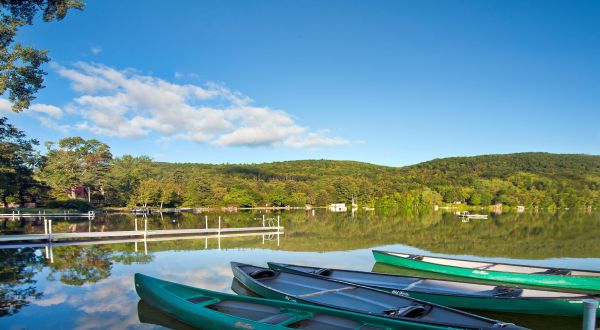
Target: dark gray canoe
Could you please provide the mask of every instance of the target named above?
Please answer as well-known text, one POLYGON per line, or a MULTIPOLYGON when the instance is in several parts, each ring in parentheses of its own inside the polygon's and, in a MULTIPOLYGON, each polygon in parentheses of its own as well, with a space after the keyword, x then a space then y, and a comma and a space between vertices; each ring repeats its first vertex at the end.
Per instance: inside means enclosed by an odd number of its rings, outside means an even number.
POLYGON ((303 274, 354 283, 390 292, 397 295, 408 296, 418 299, 454 308, 484 310, 490 311, 545 315, 576 316, 581 316, 584 310, 582 300, 587 299, 599 299, 596 295, 521 288, 512 286, 481 284, 417 277, 347 270, 314 267, 275 263, 268 263, 269 267, 274 270, 303 274))
POLYGON ((238 281, 252 291, 263 297, 318 305, 380 317, 406 321, 419 324, 425 329, 439 328, 466 329, 525 329, 525 328, 446 307, 407 297, 403 297, 386 292, 347 282, 334 281, 305 275, 276 271, 267 268, 232 262, 231 265, 234 276, 238 281))

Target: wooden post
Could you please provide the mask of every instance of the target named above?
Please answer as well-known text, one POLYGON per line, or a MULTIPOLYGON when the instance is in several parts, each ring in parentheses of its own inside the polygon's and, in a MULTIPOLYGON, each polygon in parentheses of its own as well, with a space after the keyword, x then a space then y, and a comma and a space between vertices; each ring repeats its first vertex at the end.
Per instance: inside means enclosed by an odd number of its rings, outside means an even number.
POLYGON ((48 221, 45 217, 44 219, 44 234, 47 235, 48 235, 48 221))
POLYGON ((220 237, 221 231, 221 216, 219 216, 218 219, 218 234, 220 237))
POLYGON ((265 214, 263 214, 262 217, 262 227, 265 227, 265 214))
POLYGON ((277 216, 277 226, 279 232, 280 224, 280 216, 277 216))
POLYGON ((596 315, 599 303, 597 300, 592 299, 588 299, 583 301, 584 312, 583 317, 583 330, 594 330, 595 328, 596 315))
POLYGON ((209 216, 205 215, 205 228, 208 229, 208 217, 209 216))
POLYGON ((48 220, 49 226, 48 224, 49 228, 49 232, 48 239, 51 243, 52 239, 52 220, 50 220, 52 219, 48 220))
POLYGON ((138 224, 137 220, 138 220, 136 216, 135 221, 135 230, 137 233, 138 229, 138 224))

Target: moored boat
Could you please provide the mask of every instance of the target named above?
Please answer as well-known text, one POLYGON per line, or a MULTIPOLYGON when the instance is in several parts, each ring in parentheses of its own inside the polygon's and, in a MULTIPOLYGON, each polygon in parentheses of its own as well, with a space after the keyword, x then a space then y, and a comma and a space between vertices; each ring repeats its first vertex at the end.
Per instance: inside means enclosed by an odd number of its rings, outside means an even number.
MULTIPOLYGON (((207 330, 237 329, 258 330, 293 329, 318 329, 339 330, 362 329, 366 330, 421 329, 431 329, 440 330, 449 328, 436 326, 424 327, 419 324, 402 320, 386 319, 378 317, 312 305, 253 297, 241 296, 201 289, 162 280, 140 274, 135 274, 135 287, 140 298, 154 307, 178 320, 195 327, 207 330)), ((164 324, 158 320, 151 319, 150 323, 164 324)))
POLYGON ((419 299, 454 308, 530 314, 554 315, 559 316, 581 316, 584 310, 582 300, 587 299, 599 299, 600 296, 523 288, 473 283, 408 276, 347 270, 303 266, 275 263, 268 263, 270 269, 293 273, 300 273, 339 281, 350 282, 390 292, 395 294, 419 299))
POLYGON ((347 282, 334 281, 305 275, 277 271, 266 268, 232 262, 231 266, 235 278, 252 291, 263 297, 317 305, 374 316, 384 319, 401 320, 419 329, 443 328, 462 329, 525 329, 514 324, 506 323, 408 297, 399 296, 386 292, 347 282))
POLYGON ((382 263, 408 268, 459 276, 495 281, 569 289, 583 290, 600 292, 600 272, 585 270, 549 268, 516 264, 497 263, 417 255, 372 250, 372 252, 376 261, 382 263))

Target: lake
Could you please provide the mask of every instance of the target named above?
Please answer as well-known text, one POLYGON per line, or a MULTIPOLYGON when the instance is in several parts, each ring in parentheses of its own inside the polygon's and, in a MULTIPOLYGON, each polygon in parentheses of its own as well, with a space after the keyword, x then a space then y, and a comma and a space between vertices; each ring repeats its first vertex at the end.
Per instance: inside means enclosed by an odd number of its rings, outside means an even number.
MULTIPOLYGON (((189 328, 139 301, 133 286, 133 274, 138 272, 168 280, 219 291, 232 292, 232 274, 228 262, 237 261, 264 266, 269 261, 361 270, 412 274, 416 272, 375 263, 370 250, 377 249, 463 258, 569 268, 600 270, 600 213, 506 213, 492 216, 488 219, 465 222, 450 212, 436 212, 425 215, 396 214, 365 211, 334 213, 319 209, 313 211, 288 211, 277 213, 248 212, 193 214, 152 214, 147 217, 148 229, 181 229, 204 228, 206 215, 212 228, 217 227, 217 217, 222 216, 222 227, 238 227, 261 226, 263 214, 268 218, 280 217, 283 234, 258 234, 236 237, 175 239, 160 241, 134 242, 123 241, 92 244, 11 248, 0 248, 0 302, 2 309, 0 316, 0 329, 159 329, 165 327, 183 329, 189 328)), ((68 232, 132 230, 143 222, 143 216, 127 214, 98 214, 94 220, 53 220, 53 232, 68 232)), ((581 329, 581 319, 571 318, 476 312, 482 315, 536 329, 581 329)), ((0 232, 7 234, 44 233, 44 224, 41 219, 15 220, 6 219, 1 221, 0 232)))

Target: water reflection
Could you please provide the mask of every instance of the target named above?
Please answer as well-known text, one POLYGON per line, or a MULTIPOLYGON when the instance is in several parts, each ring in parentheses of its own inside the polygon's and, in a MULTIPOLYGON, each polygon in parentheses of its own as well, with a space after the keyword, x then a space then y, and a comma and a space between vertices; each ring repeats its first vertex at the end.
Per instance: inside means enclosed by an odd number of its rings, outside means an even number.
MULTIPOLYGON (((398 272, 397 268, 374 263, 370 249, 375 248, 424 254, 459 255, 464 258, 475 257, 483 259, 600 270, 600 214, 577 214, 573 213, 551 214, 512 214, 492 215, 490 219, 463 223, 450 213, 434 213, 427 215, 379 214, 374 212, 332 213, 317 210, 314 214, 304 211, 266 214, 267 218, 281 217, 281 225, 285 227, 285 235, 270 233, 149 238, 86 242, 41 243, 0 248, 0 301, 2 308, 0 328, 64 328, 77 329, 100 328, 156 328, 163 326, 175 328, 179 326, 167 317, 142 318, 144 307, 137 306, 138 298, 133 287, 133 273, 138 272, 180 283, 225 292, 237 291, 228 262, 239 261, 261 265, 269 261, 383 272, 398 272)), ((92 221, 73 220, 54 222, 55 232, 135 230, 136 217, 128 214, 99 215, 92 221)), ((205 228, 207 219, 204 215, 180 214, 147 217, 149 230, 205 228)), ((506 314, 492 317, 536 328, 579 329, 579 320, 559 318, 555 319, 506 314)), ((215 213, 208 215, 209 226, 216 226, 217 216, 222 216, 224 228, 260 226, 263 213, 255 212, 230 214, 215 213)), ((18 221, 3 222, 3 234, 44 233, 43 221, 18 221)))

